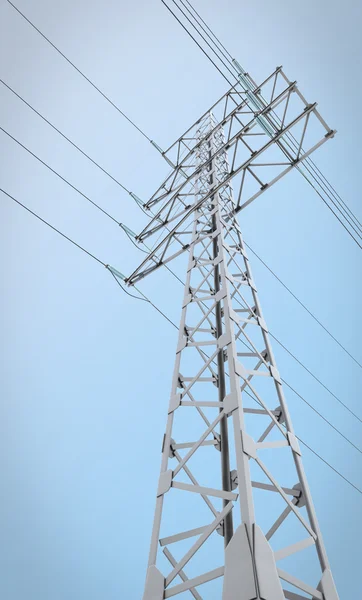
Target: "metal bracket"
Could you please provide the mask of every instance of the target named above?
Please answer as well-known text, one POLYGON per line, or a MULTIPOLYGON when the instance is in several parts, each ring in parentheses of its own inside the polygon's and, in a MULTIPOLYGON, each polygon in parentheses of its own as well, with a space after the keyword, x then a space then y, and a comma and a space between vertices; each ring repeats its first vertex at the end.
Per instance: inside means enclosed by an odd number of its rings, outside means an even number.
POLYGON ((170 397, 169 408, 168 412, 169 414, 176 410, 180 405, 182 396, 181 392, 170 397))
POLYGON ((170 470, 164 471, 160 473, 159 483, 158 487, 157 496, 158 497, 162 496, 170 490, 171 486, 173 472, 170 468, 170 470))

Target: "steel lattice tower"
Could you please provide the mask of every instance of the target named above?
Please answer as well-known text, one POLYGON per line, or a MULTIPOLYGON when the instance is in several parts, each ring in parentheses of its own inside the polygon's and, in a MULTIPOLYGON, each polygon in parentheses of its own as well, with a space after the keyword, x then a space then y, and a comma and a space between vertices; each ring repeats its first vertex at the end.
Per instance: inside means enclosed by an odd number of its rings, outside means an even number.
POLYGON ((188 253, 188 260, 178 340, 162 457, 144 600, 160 600, 175 596, 209 600, 304 600, 338 600, 303 466, 298 440, 294 432, 250 264, 236 214, 333 135, 313 104, 308 104, 295 85, 278 69, 259 86, 246 74, 240 71, 240 84, 232 88, 217 102, 163 154, 172 167, 172 172, 145 206, 153 214, 150 223, 137 237, 139 242, 163 233, 162 240, 128 279, 130 286, 159 267, 188 253))

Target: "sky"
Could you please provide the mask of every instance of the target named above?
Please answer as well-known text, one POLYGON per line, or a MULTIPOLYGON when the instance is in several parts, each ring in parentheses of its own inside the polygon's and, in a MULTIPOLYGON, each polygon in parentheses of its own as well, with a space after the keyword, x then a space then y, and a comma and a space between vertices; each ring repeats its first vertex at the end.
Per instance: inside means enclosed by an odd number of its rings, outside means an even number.
MULTIPOLYGON (((177 333, 153 308, 124 294, 108 271, 2 194, 0 200, 1 327, 0 428, 0 595, 7 600, 91 600, 140 599, 143 590, 177 333)), ((15 0, 20 10, 161 147, 167 147, 227 89, 227 84, 159 1, 69 0, 58 2, 15 0)), ((362 84, 358 68, 362 58, 362 5, 355 0, 342 3, 317 2, 247 2, 194 0, 196 8, 256 81, 261 81, 280 64, 310 102, 318 101, 320 113, 338 134, 314 154, 315 162, 361 220, 360 175, 362 125, 359 118, 362 84)), ((361 252, 303 178, 293 171, 243 212, 240 221, 245 240, 356 358, 362 362, 360 301, 361 293, 361 252)), ((147 201, 169 169, 156 150, 24 21, 6 0, 0 2, 0 77, 125 186, 147 201)), ((143 257, 118 227, 0 130, 1 157, 0 170, 1 187, 108 264, 128 275, 143 257)), ((309 369, 361 418, 361 370, 319 327, 252 255, 253 272, 268 326, 309 369)), ((0 84, 1 126, 113 216, 138 232, 145 226, 145 218, 127 194, 0 84)), ((362 496, 305 448, 303 458, 324 539, 341 600, 362 596, 359 568, 362 536, 362 496)), ((354 484, 362 488, 362 456, 289 392, 287 397, 296 433, 354 484)), ((362 446, 362 425, 279 347, 273 346, 281 373, 354 444, 362 446)), ((139 286, 172 319, 179 322, 182 291, 165 272, 158 272, 139 286)))

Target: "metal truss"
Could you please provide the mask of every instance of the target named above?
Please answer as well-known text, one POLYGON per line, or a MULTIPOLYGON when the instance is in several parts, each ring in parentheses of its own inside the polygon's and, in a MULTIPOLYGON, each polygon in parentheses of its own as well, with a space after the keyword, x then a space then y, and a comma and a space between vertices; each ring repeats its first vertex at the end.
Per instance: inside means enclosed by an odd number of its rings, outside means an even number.
POLYGON ((144 600, 161 600, 175 596, 182 598, 236 600, 338 600, 302 463, 300 448, 291 421, 282 385, 236 214, 332 134, 313 105, 309 105, 278 68, 261 88, 271 83, 272 90, 268 107, 251 112, 241 92, 233 88, 169 149, 168 159, 174 164, 173 172, 147 204, 150 209, 162 202, 162 207, 139 236, 140 241, 164 228, 165 237, 127 281, 131 284, 184 251, 188 251, 188 264, 167 422, 162 448, 162 458, 144 600), (324 138, 309 144, 307 134, 313 116, 324 131, 324 138), (306 106, 296 117, 288 117, 293 95, 306 106), (241 174, 236 200, 229 182, 241 174), (292 150, 285 134, 292 129, 296 147, 292 150), (245 186, 247 177, 259 186, 258 193, 245 186), (278 77, 285 81, 285 89, 278 92, 278 77), (274 124, 279 123, 278 131, 265 131, 274 124), (279 169, 279 173, 268 176, 270 168, 279 169), (239 149, 250 156, 239 159, 239 149), (222 105, 222 118, 215 116, 222 105))
POLYGON ((152 212, 153 216, 147 226, 137 237, 140 243, 165 229, 164 237, 129 278, 129 283, 133 284, 160 266, 172 260, 188 248, 189 232, 192 225, 194 211, 216 191, 221 192, 232 179, 236 200, 234 209, 237 214, 293 168, 298 165, 335 133, 327 125, 317 110, 315 104, 308 104, 294 82, 290 82, 280 67, 254 91, 244 91, 240 85, 234 86, 211 107, 215 120, 212 128, 207 130, 207 139, 223 136, 223 144, 215 148, 213 159, 223 157, 227 151, 230 157, 230 169, 207 196, 195 199, 195 184, 198 173, 207 166, 207 162, 199 163, 197 159, 201 142, 199 135, 200 125, 205 121, 205 114, 162 154, 172 166, 173 170, 144 207, 152 212), (172 244, 175 240, 179 243, 176 251, 172 244))

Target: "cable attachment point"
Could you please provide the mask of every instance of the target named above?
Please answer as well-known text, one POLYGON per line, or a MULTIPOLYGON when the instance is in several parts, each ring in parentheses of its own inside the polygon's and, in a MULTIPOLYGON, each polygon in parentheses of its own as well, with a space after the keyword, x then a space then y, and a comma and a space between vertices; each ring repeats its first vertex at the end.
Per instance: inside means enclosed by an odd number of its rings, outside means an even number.
POLYGON ((119 223, 119 226, 128 234, 132 237, 136 239, 137 237, 136 233, 135 233, 128 227, 124 224, 123 223, 119 223))
POLYGON ((129 194, 136 202, 141 208, 144 208, 145 204, 143 202, 137 195, 132 192, 129 192, 129 194))
POLYGON ((114 268, 110 265, 105 265, 105 266, 112 274, 121 279, 124 281, 126 280, 126 276, 124 275, 120 272, 114 268))
POLYGON ((173 162, 165 155, 165 153, 159 145, 158 147, 158 144, 152 140, 150 140, 150 142, 160 153, 169 165, 173 168, 175 168, 175 166, 173 162))
POLYGON ((239 72, 239 74, 241 74, 245 75, 246 73, 245 71, 237 60, 235 58, 231 60, 233 64, 239 72))
POLYGON ((150 142, 163 156, 164 152, 160 146, 158 146, 158 144, 152 140, 150 140, 150 142))

